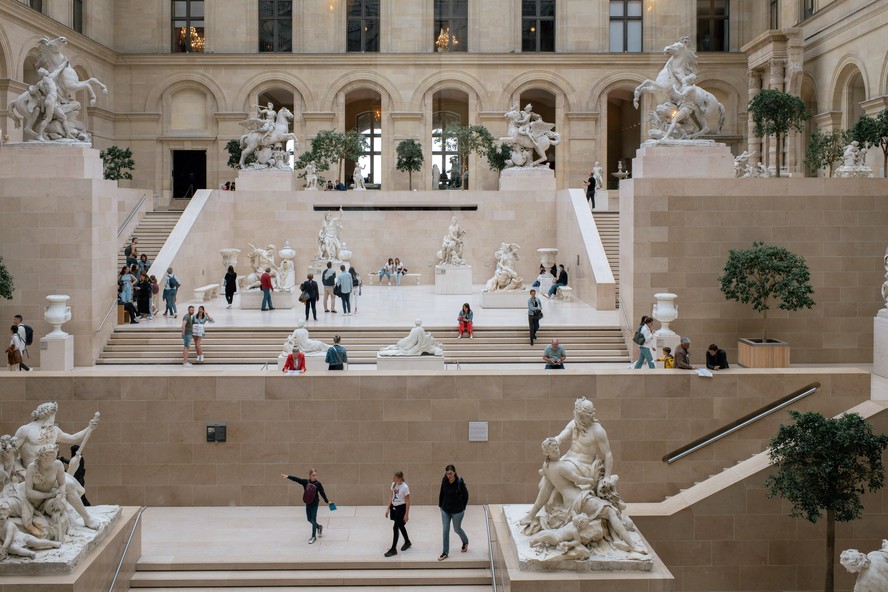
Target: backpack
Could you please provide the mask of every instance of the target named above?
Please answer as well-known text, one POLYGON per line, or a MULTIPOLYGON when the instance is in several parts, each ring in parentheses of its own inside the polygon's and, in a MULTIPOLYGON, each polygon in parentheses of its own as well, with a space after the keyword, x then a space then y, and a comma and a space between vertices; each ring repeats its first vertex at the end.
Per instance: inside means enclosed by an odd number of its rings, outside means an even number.
POLYGON ((317 490, 316 486, 312 482, 308 482, 305 487, 303 498, 303 503, 310 504, 314 502, 317 496, 317 490))
POLYGON ((178 289, 181 285, 176 276, 172 275, 173 276, 169 276, 169 287, 172 289, 178 289))
POLYGON ((130 257, 132 253, 132 245, 128 245, 125 249, 124 253, 126 257, 130 257))
POLYGON ((643 326, 639 326, 639 328, 637 329, 633 338, 634 343, 640 346, 644 344, 646 340, 641 330, 643 326))
POLYGON ((152 294, 157 294, 159 291, 159 287, 157 283, 152 283, 151 286, 151 290, 152 294))
POLYGON ((25 332, 25 345, 28 346, 33 344, 33 330, 31 326, 27 325, 23 325, 25 332))

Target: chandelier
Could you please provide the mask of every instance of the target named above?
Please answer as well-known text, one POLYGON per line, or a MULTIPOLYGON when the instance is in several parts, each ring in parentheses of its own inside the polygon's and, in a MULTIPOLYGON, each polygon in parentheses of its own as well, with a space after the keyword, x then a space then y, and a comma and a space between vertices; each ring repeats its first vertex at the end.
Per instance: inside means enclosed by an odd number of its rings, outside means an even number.
POLYGON ((459 43, 458 39, 454 36, 450 34, 449 27, 442 27, 439 34, 436 39, 435 43, 436 51, 441 52, 445 52, 450 51, 451 48, 456 49, 459 43))
POLYGON ((180 33, 180 46, 184 46, 189 49, 187 51, 202 53, 205 47, 205 40, 202 32, 199 32, 197 28, 193 27, 187 28, 183 27, 179 29, 180 33))

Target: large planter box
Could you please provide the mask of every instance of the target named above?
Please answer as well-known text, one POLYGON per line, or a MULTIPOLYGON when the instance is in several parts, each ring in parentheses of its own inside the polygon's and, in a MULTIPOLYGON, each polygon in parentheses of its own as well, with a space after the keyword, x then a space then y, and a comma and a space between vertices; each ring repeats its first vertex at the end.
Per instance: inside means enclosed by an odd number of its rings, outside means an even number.
POLYGON ((769 339, 764 342, 760 339, 740 338, 738 342, 738 362, 740 366, 751 368, 788 368, 790 364, 790 345, 786 342, 769 339))

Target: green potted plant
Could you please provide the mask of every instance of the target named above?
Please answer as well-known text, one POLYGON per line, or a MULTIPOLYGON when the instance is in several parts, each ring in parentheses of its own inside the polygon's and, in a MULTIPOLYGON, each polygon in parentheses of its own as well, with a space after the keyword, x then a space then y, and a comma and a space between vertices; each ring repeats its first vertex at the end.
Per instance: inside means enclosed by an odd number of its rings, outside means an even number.
POLYGON ((804 258, 794 254, 785 248, 754 241, 752 248, 741 250, 731 249, 722 274, 719 278, 720 288, 726 299, 752 305, 753 310, 762 314, 762 338, 739 338, 738 343, 738 363, 748 367, 789 367, 789 344, 767 337, 767 314, 772 302, 778 302, 778 309, 790 311, 813 307, 815 303, 811 296, 814 292, 810 282, 810 273, 804 258))
POLYGON ((397 158, 396 169, 402 172, 407 172, 409 181, 409 190, 412 190, 412 173, 420 171, 424 160, 421 144, 415 140, 411 139, 407 139, 400 142, 396 148, 397 158))
POLYGON ((836 163, 842 161, 844 150, 851 138, 848 130, 837 129, 830 131, 815 130, 812 134, 806 152, 805 163, 815 171, 825 168, 829 169, 829 177, 833 176, 836 163))
POLYGON ((0 297, 10 300, 13 298, 14 289, 14 283, 11 275, 3 262, 2 256, 0 256, 0 297))
POLYGON ((134 162, 130 148, 122 149, 116 146, 112 146, 100 152, 100 157, 103 162, 103 175, 105 180, 119 180, 123 179, 130 180, 133 178, 129 171, 134 169, 134 162))
MULTIPOLYGON (((776 135, 776 146, 782 146, 783 138, 789 131, 801 131, 805 122, 812 116, 810 111, 801 99, 797 96, 774 89, 765 89, 758 94, 748 103, 748 112, 752 116, 754 124, 753 134, 760 138, 772 135, 776 135)), ((776 177, 779 177, 781 168, 780 157, 781 150, 776 150, 776 177)))
POLYGON ((864 115, 858 121, 851 129, 851 139, 856 140, 862 144, 870 146, 877 146, 883 151, 883 175, 888 174, 888 108, 885 108, 876 115, 872 117, 864 115))
POLYGON ((815 524, 826 513, 826 563, 825 592, 834 592, 835 538, 835 520, 846 522, 860 518, 863 507, 860 497, 867 489, 871 492, 881 489, 884 484, 883 452, 888 445, 888 436, 873 434, 872 427, 857 413, 848 413, 836 418, 827 418, 818 413, 790 411, 794 424, 780 426, 777 435, 769 442, 769 456, 776 470, 765 482, 769 497, 780 496, 792 503, 791 517, 803 517, 815 524))

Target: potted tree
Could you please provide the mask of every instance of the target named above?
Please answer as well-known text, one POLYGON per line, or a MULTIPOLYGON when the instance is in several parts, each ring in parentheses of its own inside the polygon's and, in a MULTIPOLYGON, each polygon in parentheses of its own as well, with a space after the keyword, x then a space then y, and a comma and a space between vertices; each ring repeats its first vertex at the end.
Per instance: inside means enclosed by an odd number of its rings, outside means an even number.
POLYGON ((719 278, 720 288, 727 299, 751 305, 756 312, 762 313, 762 338, 739 338, 738 343, 738 363, 747 367, 789 367, 789 343, 767 338, 767 312, 772 301, 777 301, 779 309, 790 311, 813 307, 815 303, 811 296, 814 291, 810 283, 809 269, 804 259, 784 248, 754 241, 752 248, 743 250, 731 249, 722 274, 719 278))
MULTIPOLYGON (((748 103, 748 112, 753 118, 754 126, 753 133, 760 138, 772 135, 776 135, 776 143, 778 147, 782 146, 784 136, 791 130, 801 131, 804 123, 811 118, 811 113, 802 100, 797 96, 774 89, 765 89, 758 94, 748 103)), ((779 178, 781 166, 780 159, 781 149, 776 151, 775 175, 779 178)))
POLYGON ((402 172, 408 172, 409 184, 409 190, 412 190, 412 173, 420 171, 424 160, 421 144, 415 140, 411 139, 407 139, 400 142, 396 148, 397 158, 396 169, 402 172))
POLYGON ((13 278, 3 262, 2 256, 0 256, 0 297, 10 300, 13 298, 14 286, 13 278))
POLYGON ((851 138, 858 141, 862 144, 872 146, 877 146, 883 151, 883 176, 888 175, 888 108, 885 108, 876 115, 872 117, 864 115, 858 121, 851 129, 851 138))
POLYGON ((806 153, 805 163, 815 171, 825 168, 829 169, 829 178, 834 175, 836 162, 841 162, 845 148, 849 142, 851 134, 848 130, 837 129, 830 131, 815 130, 812 134, 806 153))
POLYGON ((827 418, 818 413, 790 411, 794 425, 780 425, 777 435, 769 442, 769 456, 776 470, 765 482, 769 497, 780 496, 792 503, 791 517, 803 517, 815 524, 826 512, 826 570, 824 590, 830 592, 834 591, 835 537, 835 521, 852 521, 860 518, 863 507, 860 497, 867 489, 871 492, 879 490, 884 484, 883 452, 888 444, 888 436, 872 434, 872 426, 856 413, 849 413, 836 418, 827 418))

